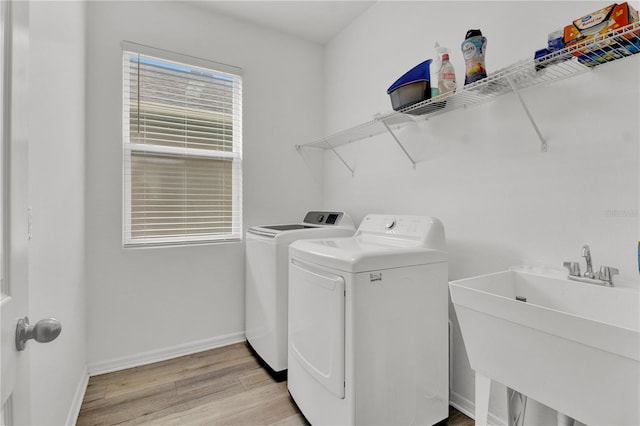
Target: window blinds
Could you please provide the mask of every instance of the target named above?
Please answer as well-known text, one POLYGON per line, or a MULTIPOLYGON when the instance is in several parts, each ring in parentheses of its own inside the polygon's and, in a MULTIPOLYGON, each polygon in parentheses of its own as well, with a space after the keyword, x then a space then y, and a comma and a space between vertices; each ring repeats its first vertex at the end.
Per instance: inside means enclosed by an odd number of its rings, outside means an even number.
POLYGON ((130 43, 123 43, 123 66, 124 246, 193 243, 241 239, 242 210, 242 80, 237 68, 130 43))

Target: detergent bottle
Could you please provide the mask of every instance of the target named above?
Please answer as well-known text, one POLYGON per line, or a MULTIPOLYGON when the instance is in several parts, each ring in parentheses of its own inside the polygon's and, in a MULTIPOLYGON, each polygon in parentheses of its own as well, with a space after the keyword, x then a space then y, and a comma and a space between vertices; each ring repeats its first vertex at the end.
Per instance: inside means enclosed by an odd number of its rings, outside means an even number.
POLYGON ((484 60, 487 40, 482 34, 480 30, 471 29, 467 31, 465 39, 461 47, 466 66, 465 81, 464 85, 466 85, 487 77, 484 60))

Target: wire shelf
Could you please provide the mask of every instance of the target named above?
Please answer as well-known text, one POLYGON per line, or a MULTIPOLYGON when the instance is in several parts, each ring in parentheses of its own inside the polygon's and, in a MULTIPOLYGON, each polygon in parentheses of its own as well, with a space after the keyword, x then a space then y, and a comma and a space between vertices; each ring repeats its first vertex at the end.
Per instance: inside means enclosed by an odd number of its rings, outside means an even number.
MULTIPOLYGON (((392 132, 409 124, 462 108, 483 104, 507 93, 517 93, 521 90, 550 83, 584 73, 596 66, 628 57, 640 52, 640 21, 576 43, 537 59, 532 58, 519 61, 490 75, 483 79, 460 88, 453 94, 440 95, 415 104, 401 110, 378 115, 370 121, 317 140, 296 146, 329 149, 387 132, 392 132)), ((546 150, 545 142, 542 150, 546 150)))

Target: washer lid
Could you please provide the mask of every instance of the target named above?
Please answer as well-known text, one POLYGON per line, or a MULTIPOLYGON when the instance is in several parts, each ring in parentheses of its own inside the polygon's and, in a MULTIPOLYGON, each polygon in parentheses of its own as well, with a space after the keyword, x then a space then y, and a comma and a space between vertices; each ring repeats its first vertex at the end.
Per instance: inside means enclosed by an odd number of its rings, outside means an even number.
POLYGON ((346 272, 355 273, 428 264, 448 261, 447 253, 443 251, 421 247, 377 242, 354 237, 341 238, 300 240, 293 242, 289 249, 290 257, 305 260, 326 267, 346 272))
POLYGON ((306 236, 308 231, 316 232, 322 229, 335 229, 342 228, 348 230, 348 232, 337 232, 329 231, 324 233, 314 234, 316 238, 322 238, 330 236, 351 236, 355 231, 355 227, 351 218, 347 213, 339 211, 308 211, 302 223, 279 224, 255 226, 248 229, 247 233, 270 238, 275 238, 284 234, 289 238, 309 238, 306 236))
POLYGON ((307 226, 303 225, 299 227, 291 227, 291 225, 282 225, 290 229, 284 229, 276 230, 274 226, 251 227, 247 231, 247 238, 260 238, 271 239, 280 242, 290 242, 299 239, 310 238, 348 237, 353 235, 355 231, 353 227, 339 226, 332 227, 322 226, 307 226))

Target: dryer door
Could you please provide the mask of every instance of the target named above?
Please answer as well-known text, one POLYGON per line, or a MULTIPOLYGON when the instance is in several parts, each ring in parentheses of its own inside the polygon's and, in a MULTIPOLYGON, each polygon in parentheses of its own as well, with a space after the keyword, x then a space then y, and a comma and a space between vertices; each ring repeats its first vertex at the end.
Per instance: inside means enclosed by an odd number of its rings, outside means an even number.
POLYGON ((345 398, 345 278, 292 258, 290 265, 289 278, 289 342, 292 354, 307 373, 313 377, 338 398, 345 398))

